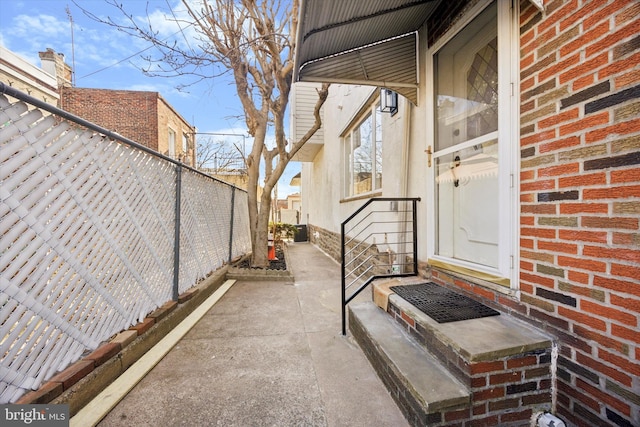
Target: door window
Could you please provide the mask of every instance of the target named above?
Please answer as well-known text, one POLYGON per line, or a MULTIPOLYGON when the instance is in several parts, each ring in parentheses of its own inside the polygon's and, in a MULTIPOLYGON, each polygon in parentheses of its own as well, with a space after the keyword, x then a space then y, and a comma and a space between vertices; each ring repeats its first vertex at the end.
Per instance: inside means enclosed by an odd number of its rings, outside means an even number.
MULTIPOLYGON (((510 239, 512 222, 503 220, 512 218, 512 190, 503 191, 510 180, 510 153, 509 118, 512 101, 508 92, 505 97, 504 89, 509 87, 511 68, 507 66, 511 49, 509 41, 498 36, 510 32, 500 28, 498 9, 509 10, 509 2, 498 0, 481 11, 453 36, 433 50, 434 99, 433 110, 434 135, 433 144, 434 171, 433 175, 434 221, 433 255, 447 262, 458 263, 509 278, 510 239)), ((503 21, 511 14, 501 14, 503 21)))

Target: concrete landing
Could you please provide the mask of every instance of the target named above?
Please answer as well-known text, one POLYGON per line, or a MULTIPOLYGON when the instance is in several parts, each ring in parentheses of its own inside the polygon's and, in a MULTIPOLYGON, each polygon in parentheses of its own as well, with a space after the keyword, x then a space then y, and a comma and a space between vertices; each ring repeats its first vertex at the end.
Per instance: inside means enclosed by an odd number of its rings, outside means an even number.
POLYGON ((550 337, 511 316, 505 314, 477 319, 446 323, 439 323, 396 294, 389 296, 389 302, 403 312, 421 326, 422 333, 434 336, 439 341, 469 362, 488 361, 537 350, 543 350, 551 347, 552 342, 550 337))

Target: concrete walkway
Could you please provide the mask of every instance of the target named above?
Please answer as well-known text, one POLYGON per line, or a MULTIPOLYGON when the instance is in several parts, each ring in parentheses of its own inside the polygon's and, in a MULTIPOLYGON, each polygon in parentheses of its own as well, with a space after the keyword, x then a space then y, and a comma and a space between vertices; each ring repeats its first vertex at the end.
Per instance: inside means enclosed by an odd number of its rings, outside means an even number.
POLYGON ((340 265, 309 243, 294 243, 289 246, 289 261, 295 277, 295 283, 238 281, 202 319, 104 419, 99 426, 344 426, 407 426, 406 421, 356 343, 349 337, 340 335, 340 265))

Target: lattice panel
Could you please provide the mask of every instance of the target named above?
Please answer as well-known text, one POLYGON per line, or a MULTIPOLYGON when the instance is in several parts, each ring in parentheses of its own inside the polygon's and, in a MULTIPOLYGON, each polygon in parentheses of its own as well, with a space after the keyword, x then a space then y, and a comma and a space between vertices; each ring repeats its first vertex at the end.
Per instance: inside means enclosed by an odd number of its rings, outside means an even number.
MULTIPOLYGON (((30 389, 36 389, 47 379, 116 333, 142 320, 150 312, 172 298, 176 179, 175 164, 51 115, 44 117, 38 109, 28 111, 24 102, 11 103, 0 95, 0 403, 12 402, 30 389)), ((228 261, 231 211, 231 187, 185 169, 182 175, 180 293, 228 261)), ((236 216, 247 217, 246 193, 236 190, 236 216)), ((248 232, 234 229, 240 243, 234 243, 234 250, 247 252, 248 232)), ((249 220, 235 219, 241 224, 249 220)))

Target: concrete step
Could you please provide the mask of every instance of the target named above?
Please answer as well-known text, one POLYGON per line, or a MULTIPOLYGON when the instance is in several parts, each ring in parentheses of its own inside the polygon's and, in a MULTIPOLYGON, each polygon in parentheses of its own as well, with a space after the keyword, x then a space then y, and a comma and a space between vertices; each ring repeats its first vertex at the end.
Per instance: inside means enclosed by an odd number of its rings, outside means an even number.
POLYGON ((396 402, 407 418, 413 425, 427 425, 441 420, 441 413, 469 407, 471 400, 470 390, 448 372, 436 358, 429 353, 398 325, 387 313, 371 302, 361 302, 349 306, 349 327, 352 334, 391 393, 396 402))
POLYGON ((552 338, 544 333, 505 313, 500 315, 448 323, 439 323, 396 294, 391 294, 389 298, 388 311, 397 323, 442 363, 466 386, 472 387, 474 373, 478 367, 488 363, 528 357, 533 354, 538 355, 551 352, 552 338))

